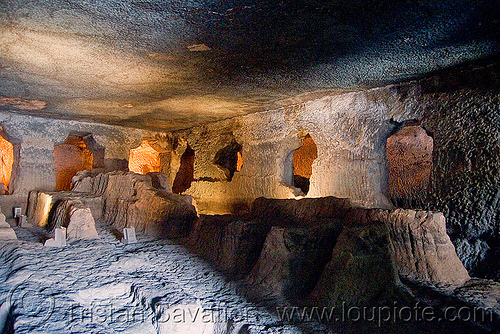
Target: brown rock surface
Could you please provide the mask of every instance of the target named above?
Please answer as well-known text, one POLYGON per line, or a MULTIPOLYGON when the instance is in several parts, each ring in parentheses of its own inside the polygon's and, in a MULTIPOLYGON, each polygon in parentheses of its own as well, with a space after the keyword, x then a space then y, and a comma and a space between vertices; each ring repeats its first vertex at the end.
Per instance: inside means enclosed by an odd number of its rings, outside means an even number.
POLYGON ((102 197, 87 193, 83 193, 70 191, 52 192, 44 192, 32 191, 29 195, 27 214, 27 219, 30 224, 49 228, 51 230, 57 226, 63 226, 69 219, 65 213, 65 215, 57 214, 57 210, 66 210, 67 206, 66 202, 80 202, 85 207, 90 208, 94 220, 98 220, 101 218, 103 210, 103 202, 102 197), (58 209, 60 205, 62 209, 58 209))
POLYGON ((87 147, 83 139, 83 137, 70 135, 64 143, 60 145, 56 145, 54 148, 54 158, 56 181, 56 190, 71 190, 71 182, 72 178, 78 171, 87 170, 91 170, 93 166, 93 154, 87 147))
POLYGON ((0 177, 1 187, 0 191, 3 191, 2 195, 8 193, 14 158, 13 146, 10 142, 5 139, 0 135, 0 177))
POLYGON ((94 239, 99 237, 95 227, 95 221, 92 215, 92 210, 84 204, 81 200, 75 199, 71 199, 67 200, 62 200, 58 202, 52 219, 54 227, 58 227, 62 226, 67 228, 67 239, 94 239))
POLYGON ((337 307, 344 304, 348 306, 361 306, 381 304, 385 301, 393 300, 399 288, 402 287, 394 261, 392 247, 387 227, 383 222, 347 226, 338 238, 332 253, 332 259, 326 266, 311 296, 311 300, 316 304, 331 307, 337 307))
POLYGON ((451 284, 460 285, 471 279, 457 255, 455 248, 446 232, 446 224, 444 215, 438 212, 397 209, 393 211, 371 210, 373 220, 385 221, 390 231, 390 235, 394 248, 395 259, 399 274, 411 279, 436 284, 451 284))
POLYGON ((270 298, 284 299, 292 302, 299 301, 307 297, 314 287, 323 270, 324 266, 330 259, 333 247, 342 227, 341 222, 335 222, 328 225, 321 225, 306 227, 273 227, 267 236, 260 256, 256 264, 246 279, 246 283, 252 287, 251 295, 257 294, 257 298, 270 298))
POLYGON ((275 225, 287 226, 294 225, 309 225, 324 219, 343 219, 352 207, 352 205, 349 199, 338 198, 330 196, 331 197, 311 198, 298 200, 292 199, 279 199, 257 198, 254 202, 252 212, 254 218, 265 221, 275 225))
POLYGON ((387 155, 389 171, 389 197, 399 207, 412 208, 425 206, 432 166, 433 139, 426 132, 421 126, 406 126, 387 139, 387 155))
POLYGON ((73 190, 77 192, 87 192, 97 196, 102 196, 104 203, 103 217, 106 222, 119 228, 128 227, 134 227, 149 234, 162 237, 180 237, 188 234, 193 222, 197 217, 196 208, 191 204, 192 200, 190 196, 174 194, 164 189, 155 189, 150 176, 137 174, 130 172, 117 171, 106 173, 84 171, 77 174, 73 180, 74 186, 73 190))

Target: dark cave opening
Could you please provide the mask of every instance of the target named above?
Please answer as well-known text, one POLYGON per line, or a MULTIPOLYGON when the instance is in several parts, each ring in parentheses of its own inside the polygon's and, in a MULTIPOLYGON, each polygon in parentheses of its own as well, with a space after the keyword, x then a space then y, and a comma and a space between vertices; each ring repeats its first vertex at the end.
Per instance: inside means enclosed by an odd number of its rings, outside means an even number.
POLYGON ((194 170, 195 152, 188 144, 185 151, 181 156, 180 167, 176 175, 172 188, 173 193, 179 194, 185 191, 190 188, 191 184, 194 179, 194 170))

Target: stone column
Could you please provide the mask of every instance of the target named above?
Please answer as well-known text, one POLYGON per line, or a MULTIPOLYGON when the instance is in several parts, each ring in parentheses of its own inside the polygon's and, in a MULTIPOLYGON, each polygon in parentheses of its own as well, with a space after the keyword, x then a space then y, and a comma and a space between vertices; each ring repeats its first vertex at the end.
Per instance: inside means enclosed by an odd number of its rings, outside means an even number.
POLYGON ((357 92, 336 96, 331 96, 306 103, 304 112, 299 115, 298 122, 312 137, 318 147, 318 157, 313 164, 308 197, 315 197, 332 196, 350 199, 354 202, 366 207, 389 208, 393 206, 387 198, 388 184, 388 167, 386 155, 386 141, 395 126, 386 117, 387 105, 372 92, 357 92))

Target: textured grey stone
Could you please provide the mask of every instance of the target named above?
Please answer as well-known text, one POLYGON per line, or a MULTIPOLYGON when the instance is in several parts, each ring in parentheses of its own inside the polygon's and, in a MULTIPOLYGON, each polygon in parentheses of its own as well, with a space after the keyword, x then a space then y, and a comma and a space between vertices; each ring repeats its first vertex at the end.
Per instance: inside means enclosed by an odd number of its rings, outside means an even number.
POLYGON ((0 212, 0 240, 4 241, 9 240, 17 240, 17 237, 15 232, 11 227, 6 221, 5 216, 4 214, 0 212))

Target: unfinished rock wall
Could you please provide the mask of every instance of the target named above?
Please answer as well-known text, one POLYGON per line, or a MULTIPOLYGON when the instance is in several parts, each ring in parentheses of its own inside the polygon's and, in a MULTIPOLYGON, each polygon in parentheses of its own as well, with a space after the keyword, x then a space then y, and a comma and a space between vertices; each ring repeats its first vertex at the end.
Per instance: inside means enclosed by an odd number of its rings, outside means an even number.
POLYGON ((168 180, 165 174, 154 173, 143 175, 131 172, 117 171, 103 173, 98 170, 78 172, 72 181, 74 186, 72 191, 58 192, 31 191, 29 197, 27 215, 28 223, 39 226, 51 231, 56 227, 63 226, 68 228, 68 235, 81 238, 97 237, 90 228, 94 221, 103 221, 116 228, 134 227, 138 230, 154 236, 174 238, 185 236, 190 232, 192 225, 197 218, 197 213, 190 196, 173 194, 168 180))
MULTIPOLYGON (((479 275, 494 278, 500 278, 500 267, 494 260, 500 253, 500 152, 500 65, 485 63, 453 69, 425 79, 405 84, 323 97, 289 107, 235 118, 173 133, 177 138, 188 142, 195 152, 194 180, 186 193, 192 195, 202 213, 227 213, 249 210, 250 203, 257 197, 298 198, 304 194, 293 186, 292 152, 299 148, 304 134, 310 134, 317 147, 318 156, 313 163, 308 197, 336 196, 351 199, 354 203, 367 207, 390 208, 389 177, 386 150, 387 139, 408 123, 422 127, 433 140, 432 163, 426 158, 415 161, 426 168, 417 168, 422 181, 415 185, 415 174, 400 166, 394 166, 401 183, 405 186, 403 200, 393 197, 397 205, 442 211, 447 219, 447 229, 466 267, 479 275), (242 167, 229 182, 214 162, 215 154, 233 140, 242 146, 242 167)), ((172 165, 169 173, 175 175, 179 165, 172 165)), ((422 149, 426 152, 431 151, 427 141, 422 149)))
POLYGON ((481 277, 500 279, 500 267, 498 263, 500 252, 500 77, 500 65, 492 65, 484 67, 478 67, 471 71, 450 74, 436 78, 432 78, 422 83, 422 110, 425 116, 421 123, 434 137, 434 148, 430 195, 430 206, 443 212, 447 219, 448 232, 456 245, 459 256, 472 273, 481 277))
POLYGON ((93 162, 93 154, 86 146, 83 140, 83 138, 75 136, 69 136, 67 140, 62 144, 54 147, 54 160, 56 179, 56 190, 68 191, 71 190, 71 179, 78 171, 87 170, 92 170, 93 162))
POLYGON ((412 208, 423 208, 427 206, 427 197, 432 165, 433 141, 432 137, 428 136, 423 128, 419 126, 406 126, 387 139, 387 155, 389 167, 389 196, 392 201, 397 207, 412 208))
POLYGON ((388 208, 392 206, 387 197, 387 164, 385 152, 386 140, 395 127, 387 115, 390 110, 395 113, 403 106, 395 90, 384 89, 329 96, 294 107, 259 113, 176 132, 176 136, 186 141, 195 152, 194 180, 186 193, 194 196, 201 213, 226 213, 248 210, 254 199, 259 197, 292 198, 305 195, 301 190, 293 186, 293 152, 300 147, 305 134, 309 134, 317 147, 317 158, 313 161, 308 197, 336 196, 349 198, 363 206, 388 208), (224 175, 224 171, 214 163, 215 154, 233 141, 242 146, 242 166, 240 171, 235 172, 231 182, 224 175))
POLYGON ((0 135, 0 183, 4 183, 2 188, 0 184, 0 194, 4 194, 8 193, 9 189, 9 184, 11 176, 12 171, 12 167, 14 159, 14 150, 13 145, 0 135))
POLYGON ((153 183, 153 178, 148 175, 142 175, 131 172, 116 171, 105 173, 99 173, 95 171, 84 171, 78 173, 73 179, 74 186, 72 193, 84 193, 102 197, 103 204, 102 219, 117 228, 134 227, 139 230, 155 236, 173 238, 185 236, 191 231, 192 224, 197 217, 197 213, 190 196, 173 194, 169 187, 163 188, 160 183, 153 183))
POLYGON ((70 134, 83 136, 86 145, 93 153, 93 168, 104 168, 108 170, 127 170, 130 149, 139 146, 144 137, 154 137, 158 133, 136 129, 129 129, 120 127, 73 121, 57 120, 29 116, 0 113, 0 119, 6 139, 14 145, 14 163, 9 188, 9 195, 0 196, 0 205, 8 218, 12 216, 12 208, 20 205, 25 213, 28 192, 33 190, 52 191, 56 189, 56 181, 54 155, 54 147, 65 142, 70 134), (86 137, 89 133, 92 137, 86 137))

